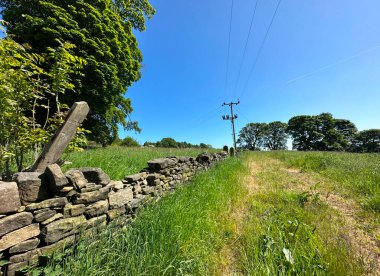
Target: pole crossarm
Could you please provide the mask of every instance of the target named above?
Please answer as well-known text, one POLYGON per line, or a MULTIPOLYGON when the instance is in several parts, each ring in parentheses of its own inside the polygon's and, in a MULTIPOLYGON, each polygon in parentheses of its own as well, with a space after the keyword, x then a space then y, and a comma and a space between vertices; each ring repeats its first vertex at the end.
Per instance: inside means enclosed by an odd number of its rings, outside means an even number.
POLYGON ((232 132, 234 147, 236 153, 236 137, 234 121, 238 118, 238 115, 233 113, 233 105, 237 105, 240 104, 240 100, 236 101, 238 102, 232 102, 228 103, 224 102, 222 106, 228 106, 230 107, 230 111, 231 115, 223 115, 222 118, 224 120, 229 120, 231 121, 232 129, 233 134, 232 132))

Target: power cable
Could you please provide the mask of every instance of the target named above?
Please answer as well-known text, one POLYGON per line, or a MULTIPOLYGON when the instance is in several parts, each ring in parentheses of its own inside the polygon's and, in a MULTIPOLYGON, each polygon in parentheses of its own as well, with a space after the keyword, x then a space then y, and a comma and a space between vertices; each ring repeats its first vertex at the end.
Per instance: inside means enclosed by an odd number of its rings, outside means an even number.
POLYGON ((225 81, 224 94, 226 97, 227 93, 228 80, 229 68, 230 52, 231 44, 231 40, 232 24, 233 10, 234 4, 234 0, 232 0, 231 3, 230 15, 229 26, 228 44, 227 56, 226 69, 225 81))
POLYGON ((253 13, 251 18, 250 25, 246 40, 242 57, 239 68, 238 75, 237 79, 236 80, 234 90, 234 94, 236 93, 237 87, 240 80, 241 72, 244 62, 250 38, 256 12, 259 0, 256 0, 256 4, 255 2, 253 13))
POLYGON ((274 13, 272 17, 269 25, 266 32, 263 40, 261 44, 258 52, 255 59, 248 76, 248 78, 244 86, 244 88, 239 98, 243 98, 242 97, 246 91, 249 81, 258 61, 264 46, 267 39, 272 26, 275 18, 278 12, 279 7, 282 1, 283 0, 278 0, 278 2, 274 13))

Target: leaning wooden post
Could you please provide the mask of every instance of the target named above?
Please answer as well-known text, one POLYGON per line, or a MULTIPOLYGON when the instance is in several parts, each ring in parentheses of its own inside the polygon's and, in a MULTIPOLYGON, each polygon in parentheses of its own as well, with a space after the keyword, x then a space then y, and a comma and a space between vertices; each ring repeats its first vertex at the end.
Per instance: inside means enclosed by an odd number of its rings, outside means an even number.
POLYGON ((71 108, 63 125, 58 129, 49 143, 45 146, 43 151, 32 167, 32 171, 40 172, 44 172, 48 165, 56 163, 60 158, 64 151, 67 147, 74 136, 76 132, 77 128, 83 121, 86 117, 89 111, 89 107, 86 102, 82 101, 83 102, 76 102, 71 108))

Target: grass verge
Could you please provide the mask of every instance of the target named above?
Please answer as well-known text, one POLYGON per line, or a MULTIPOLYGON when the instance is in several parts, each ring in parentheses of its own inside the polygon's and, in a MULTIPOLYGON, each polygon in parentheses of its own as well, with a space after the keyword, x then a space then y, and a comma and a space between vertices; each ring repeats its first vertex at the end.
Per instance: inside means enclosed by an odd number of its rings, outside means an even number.
POLYGON ((124 229, 118 229, 110 227, 105 228, 100 234, 85 238, 79 242, 77 246, 70 251, 70 255, 62 261, 52 262, 45 270, 46 274, 79 275, 176 275, 180 274, 203 275, 212 274, 217 264, 219 248, 224 244, 228 231, 228 227, 221 218, 230 211, 235 201, 243 197, 244 191, 238 181, 239 176, 245 173, 246 168, 240 159, 231 158, 219 164, 207 172, 197 175, 190 185, 183 186, 174 193, 164 198, 157 203, 148 206, 131 225, 124 229))

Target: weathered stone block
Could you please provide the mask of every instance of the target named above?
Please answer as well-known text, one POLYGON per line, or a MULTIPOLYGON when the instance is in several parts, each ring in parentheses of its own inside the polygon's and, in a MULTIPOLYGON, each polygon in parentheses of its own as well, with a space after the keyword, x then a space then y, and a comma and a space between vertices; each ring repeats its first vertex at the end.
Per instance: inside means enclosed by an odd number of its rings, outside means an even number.
POLYGON ((12 254, 22 253, 35 249, 39 245, 40 241, 38 238, 32 238, 34 239, 27 240, 20 243, 14 246, 9 249, 9 253, 12 254))
POLYGON ((50 199, 37 203, 33 203, 26 206, 26 210, 28 211, 32 211, 40 209, 51 208, 63 208, 68 202, 67 198, 63 197, 59 197, 61 198, 54 198, 50 199))
POLYGON ((120 190, 124 188, 124 185, 122 181, 117 181, 111 180, 110 184, 108 184, 112 186, 112 189, 116 190, 120 190))
POLYGON ((110 178, 102 169, 98 168, 91 168, 87 167, 85 168, 81 168, 79 169, 84 175, 88 182, 90 182, 103 185, 104 186, 108 185, 110 182, 110 178))
POLYGON ((92 218, 88 220, 87 219, 86 225, 86 229, 87 229, 97 226, 102 225, 106 225, 106 223, 107 215, 103 215, 101 216, 92 218))
POLYGON ((78 233, 86 224, 86 220, 83 215, 77 217, 67 218, 58 220, 51 223, 42 228, 41 233, 41 238, 45 243, 50 244, 54 243, 68 236, 78 233))
POLYGON ((16 173, 13 177, 13 181, 17 182, 21 203, 25 205, 43 200, 48 198, 48 191, 45 180, 42 173, 36 172, 22 172, 16 173))
POLYGON ((39 213, 35 214, 34 219, 36 222, 41 222, 46 220, 54 216, 57 212, 55 210, 47 209, 43 209, 42 208, 43 212, 37 212, 39 213))
POLYGON ((73 217, 82 215, 85 211, 86 207, 84 204, 73 205, 69 203, 69 204, 66 205, 63 211, 63 214, 65 218, 69 217, 73 217))
POLYGON ((110 208, 112 209, 121 207, 128 203, 129 201, 133 199, 133 194, 132 189, 124 189, 123 190, 119 190, 119 191, 114 193, 110 193, 108 197, 109 198, 110 208))
POLYGON ((32 224, 14 231, 7 234, 3 236, 0 240, 0 252, 1 252, 13 246, 31 238, 38 236, 40 233, 39 224, 32 224))
POLYGON ((90 218, 102 215, 107 213, 109 205, 107 200, 103 200, 92 204, 86 207, 85 216, 88 218, 90 218))
POLYGON ((41 223, 42 226, 46 225, 53 222, 54 221, 58 220, 64 217, 63 216, 61 213, 58 213, 56 214, 50 218, 42 222, 41 223))
POLYGON ((145 173, 140 173, 136 174, 127 176, 126 175, 124 179, 129 183, 135 182, 139 181, 143 179, 145 175, 145 173))
POLYGON ((22 269, 27 266, 28 266, 28 262, 26 261, 24 262, 17 263, 13 263, 9 265, 8 264, 7 271, 7 276, 14 276, 22 269))
POLYGON ((108 195, 108 190, 98 190, 96 191, 78 194, 74 200, 73 201, 74 204, 88 204, 96 202, 102 200, 107 199, 108 195))
POLYGON ((84 188, 80 189, 81 194, 82 193, 95 191, 101 189, 103 186, 99 184, 100 185, 98 185, 94 183, 88 183, 84 188))
POLYGON ((122 207, 115 209, 109 210, 107 213, 108 217, 110 221, 125 214, 126 210, 125 206, 122 206, 122 207))
POLYGON ((155 160, 148 161, 148 165, 150 169, 155 170, 160 170, 164 169, 168 167, 174 166, 176 163, 177 162, 169 158, 159 158, 157 159, 153 159, 155 160))
POLYGON ((33 219, 33 215, 31 213, 23 212, 22 213, 18 213, 13 215, 4 217, 5 218, 0 219, 0 237, 10 232, 29 225, 31 224, 33 219))
POLYGON ((16 212, 21 205, 20 200, 18 188, 16 183, 14 182, 1 182, 0 180, 0 214, 5 214, 13 212, 16 212))
POLYGON ((69 183, 77 189, 79 190, 80 189, 86 186, 88 183, 86 179, 81 171, 76 169, 71 169, 65 173, 65 175, 69 181, 69 183))
POLYGON ((51 192, 55 194, 65 186, 69 184, 69 182, 65 175, 63 173, 59 165, 55 164, 53 164, 46 167, 45 174, 47 178, 48 187, 51 192))

